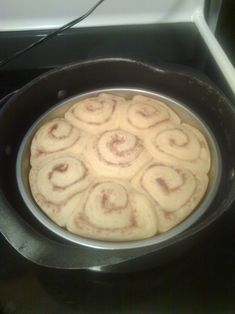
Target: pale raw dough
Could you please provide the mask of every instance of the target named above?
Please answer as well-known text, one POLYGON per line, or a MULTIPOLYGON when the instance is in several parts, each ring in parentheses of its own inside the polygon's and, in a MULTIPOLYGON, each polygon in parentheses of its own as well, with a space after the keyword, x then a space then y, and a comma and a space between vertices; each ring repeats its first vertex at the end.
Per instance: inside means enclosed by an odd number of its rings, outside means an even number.
POLYGON ((107 176, 117 178, 130 178, 134 176, 139 169, 152 159, 151 157, 145 149, 142 140, 130 133, 120 129, 115 129, 104 132, 95 137, 91 142, 89 146, 85 155, 86 160, 92 169, 94 173, 99 176, 107 176))
POLYGON ((63 118, 54 119, 40 127, 34 136, 31 146, 31 153, 30 162, 33 167, 40 163, 48 159, 54 158, 57 156, 62 156, 73 155, 77 156, 83 153, 91 135, 84 131, 76 128, 63 118))
POLYGON ((38 165, 30 170, 29 179, 32 194, 35 200, 44 212, 55 222, 60 226, 64 226, 74 207, 74 203, 72 199, 75 197, 75 200, 80 199, 80 193, 87 189, 89 185, 93 180, 93 178, 90 174, 89 171, 83 161, 77 158, 67 156, 69 157, 56 157, 38 165))
POLYGON ((83 129, 93 134, 98 134, 96 133, 102 132, 111 128, 115 128, 119 126, 120 106, 125 102, 124 98, 109 94, 102 93, 95 97, 87 98, 78 102, 71 107, 65 114, 65 118, 69 121, 75 126, 83 129))
POLYGON ((78 235, 93 239, 107 241, 130 241, 144 239, 169 230, 179 224, 195 210, 202 200, 206 192, 208 184, 208 177, 211 165, 211 157, 208 145, 205 137, 198 129, 181 121, 180 117, 169 107, 164 102, 140 95, 136 95, 131 99, 126 100, 121 97, 106 93, 102 93, 97 96, 82 100, 71 106, 65 114, 65 118, 58 118, 46 123, 38 129, 32 141, 31 148, 31 169, 29 175, 29 181, 33 197, 38 205, 49 218, 57 224, 78 235))
POLYGON ((147 197, 133 190, 127 181, 119 180, 103 179, 91 185, 82 202, 78 202, 76 208, 67 223, 67 229, 72 232, 85 237, 107 241, 127 241, 143 239, 155 235, 157 231, 157 217, 154 207, 147 197))
POLYGON ((156 160, 161 163, 166 164, 178 166, 186 168, 196 173, 208 173, 210 168, 211 163, 210 158, 210 152, 205 138, 200 131, 193 127, 185 123, 178 125, 171 123, 164 123, 157 127, 146 136, 145 141, 145 147, 156 160))
POLYGON ((165 122, 172 122, 176 124, 180 124, 180 119, 176 113, 167 106, 161 101, 152 99, 152 98, 140 95, 135 95, 133 99, 128 102, 126 106, 121 106, 122 114, 120 120, 120 127, 136 135, 141 138, 148 136, 149 131, 153 129, 157 126, 165 122))
POLYGON ((147 194, 152 200, 154 202, 159 222, 159 232, 164 232, 170 229, 186 218, 200 202, 208 186, 208 176, 205 174, 198 174, 197 176, 190 171, 184 168, 169 166, 157 163, 151 163, 133 178, 132 183, 135 188, 141 192, 147 194))

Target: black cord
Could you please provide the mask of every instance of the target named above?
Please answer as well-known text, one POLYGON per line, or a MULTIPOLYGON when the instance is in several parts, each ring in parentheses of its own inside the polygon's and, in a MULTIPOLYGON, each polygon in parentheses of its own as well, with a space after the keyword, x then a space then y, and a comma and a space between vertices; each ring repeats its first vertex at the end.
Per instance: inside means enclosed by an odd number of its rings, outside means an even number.
POLYGON ((46 41, 50 40, 63 32, 68 29, 77 24, 89 16, 101 3, 105 1, 106 0, 100 0, 84 14, 83 15, 64 25, 42 38, 37 41, 18 51, 12 55, 0 61, 0 68, 4 66, 13 60, 17 58, 23 54, 41 44, 46 41))

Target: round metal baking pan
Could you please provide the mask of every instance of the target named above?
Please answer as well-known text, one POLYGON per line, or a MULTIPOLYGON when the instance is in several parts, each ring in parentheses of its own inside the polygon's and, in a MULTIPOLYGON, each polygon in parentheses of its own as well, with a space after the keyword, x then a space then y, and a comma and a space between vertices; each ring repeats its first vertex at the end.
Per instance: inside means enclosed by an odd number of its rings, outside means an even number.
POLYGON ((93 248, 102 249, 120 250, 127 249, 135 249, 159 244, 179 234, 187 229, 197 221, 206 211, 210 206, 217 192, 220 182, 222 165, 220 152, 215 137, 204 121, 194 112, 185 105, 163 95, 139 89, 131 88, 110 88, 108 89, 101 89, 78 95, 60 103, 43 114, 31 127, 26 134, 20 146, 17 157, 16 170, 17 183, 22 197, 28 208, 37 219, 41 223, 52 232, 61 238, 71 242, 93 248), (182 120, 201 130, 207 140, 211 154, 211 168, 209 174, 209 183, 206 194, 201 202, 191 215, 182 222, 172 229, 166 232, 144 240, 125 242, 107 242, 89 239, 74 234, 60 227, 50 220, 38 206, 34 200, 31 193, 28 178, 30 167, 30 147, 32 139, 37 130, 45 123, 50 120, 57 117, 61 117, 72 105, 78 101, 88 97, 95 96, 101 92, 110 93, 130 99, 135 94, 141 94, 163 101, 179 115, 182 120))

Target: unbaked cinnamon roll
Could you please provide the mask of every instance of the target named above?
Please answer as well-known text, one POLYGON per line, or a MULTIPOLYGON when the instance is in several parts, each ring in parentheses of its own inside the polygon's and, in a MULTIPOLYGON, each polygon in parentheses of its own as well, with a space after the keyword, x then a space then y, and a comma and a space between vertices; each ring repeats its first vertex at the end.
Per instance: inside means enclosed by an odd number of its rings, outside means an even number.
POLYGON ((94 239, 108 241, 125 241, 138 240, 150 237, 156 234, 157 230, 157 217, 153 206, 146 196, 134 191, 127 182, 121 180, 117 181, 108 179, 104 179, 93 184, 86 193, 83 202, 78 203, 74 211, 67 224, 67 229, 72 232, 82 236, 94 239))
POLYGON ((56 223, 61 226, 65 226, 68 218, 74 208, 75 203, 79 200, 83 191, 86 190, 93 179, 83 161, 73 157, 59 157, 40 164, 34 167, 30 170, 29 179, 31 191, 35 200, 42 210, 56 223))
POLYGON ((210 151, 205 137, 198 129, 181 121, 177 114, 163 102, 141 95, 135 95, 130 101, 112 94, 101 93, 97 96, 81 100, 72 106, 65 114, 64 118, 58 118, 46 123, 36 132, 31 145, 31 167, 29 181, 32 195, 36 202, 49 218, 59 225, 78 235, 98 240, 111 241, 128 241, 144 239, 152 236, 159 232, 165 232, 180 223, 196 209, 206 193, 211 162, 210 151))
POLYGON ((205 174, 196 175, 189 170, 183 168, 154 163, 152 163, 134 177, 132 182, 134 187, 150 196, 155 204, 155 208, 158 216, 159 226, 159 231, 164 232, 172 228, 183 220, 195 209, 202 199, 206 191, 208 183, 208 176, 205 174))
POLYGON ((125 102, 124 98, 109 94, 102 93, 95 97, 87 98, 78 102, 69 109, 65 114, 65 118, 69 121, 75 126, 83 129, 91 133, 96 134, 104 131, 108 129, 118 127, 119 123, 119 106, 125 102))
POLYGON ((166 164, 178 166, 186 168, 196 173, 208 173, 210 168, 211 161, 210 160, 210 153, 207 142, 205 138, 199 130, 187 124, 178 125, 171 123, 165 123, 158 127, 145 138, 145 147, 157 161, 166 164))
POLYGON ((76 128, 66 120, 61 118, 57 118, 50 121, 43 125, 36 133, 32 141, 31 148, 31 160, 30 158, 31 165, 35 165, 43 161, 47 158, 50 158, 56 155, 67 154, 79 154, 84 151, 89 135, 83 131, 76 128))
POLYGON ((87 162, 93 170, 96 175, 112 177, 125 178, 130 178, 142 167, 152 158, 146 151, 143 144, 142 140, 130 133, 120 129, 116 129, 114 130, 107 131, 96 136, 90 144, 85 157, 87 162))
POLYGON ((120 127, 140 137, 145 137, 146 133, 158 125, 164 122, 172 122, 178 124, 180 123, 180 119, 176 113, 167 106, 161 101, 148 97, 140 95, 136 95, 124 106, 122 106, 122 113, 120 121, 120 127))

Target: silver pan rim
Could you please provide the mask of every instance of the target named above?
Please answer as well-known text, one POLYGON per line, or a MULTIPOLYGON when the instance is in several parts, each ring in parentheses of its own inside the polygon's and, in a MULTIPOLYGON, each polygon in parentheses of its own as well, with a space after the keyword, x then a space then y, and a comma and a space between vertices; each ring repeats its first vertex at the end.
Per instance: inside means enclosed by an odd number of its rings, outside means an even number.
POLYGON ((218 144, 212 132, 204 120, 201 119, 198 114, 186 105, 172 98, 159 93, 138 88, 117 87, 113 88, 98 89, 79 94, 57 104, 48 110, 35 121, 26 133, 20 145, 17 156, 16 165, 16 174, 17 184, 21 195, 26 206, 39 223, 40 223, 55 235, 62 239, 74 244, 85 246, 91 248, 107 250, 121 250, 142 248, 152 246, 161 245, 166 241, 180 234, 194 224, 204 214, 211 204, 218 190, 221 179, 222 171, 222 162, 221 155, 218 144), (99 94, 100 93, 110 93, 120 95, 129 93, 134 94, 140 94, 164 101, 176 112, 180 111, 189 116, 203 129, 203 133, 206 137, 211 151, 214 174, 214 178, 210 185, 209 189, 200 204, 186 219, 170 230, 147 239, 135 241, 123 242, 108 242, 90 239, 74 234, 55 224, 39 207, 34 200, 29 190, 28 184, 24 178, 22 164, 29 146, 32 138, 39 126, 47 119, 60 109, 69 107, 79 100, 99 94))

